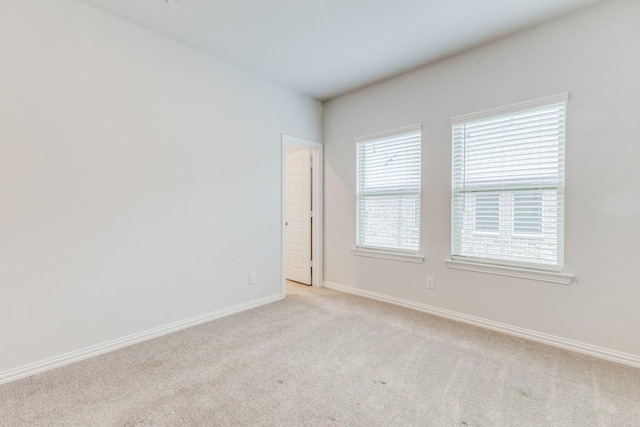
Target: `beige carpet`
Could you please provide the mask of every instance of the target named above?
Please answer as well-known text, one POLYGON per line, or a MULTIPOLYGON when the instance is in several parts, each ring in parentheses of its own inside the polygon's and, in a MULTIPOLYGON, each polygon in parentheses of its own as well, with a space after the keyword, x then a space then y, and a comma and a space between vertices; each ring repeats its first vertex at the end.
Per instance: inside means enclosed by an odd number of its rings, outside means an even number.
POLYGON ((107 426, 412 426, 640 426, 640 370, 598 360, 381 303, 324 289, 318 290, 299 285, 290 285, 291 294, 286 300, 229 317, 0 387, 0 426, 42 425, 107 426))

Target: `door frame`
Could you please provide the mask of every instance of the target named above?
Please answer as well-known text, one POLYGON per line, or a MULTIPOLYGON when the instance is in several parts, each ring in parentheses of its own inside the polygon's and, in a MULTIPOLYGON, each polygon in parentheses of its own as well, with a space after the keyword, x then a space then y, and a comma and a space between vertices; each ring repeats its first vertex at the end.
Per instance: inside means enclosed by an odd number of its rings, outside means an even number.
POLYGON ((312 250, 313 258, 311 263, 312 269, 312 287, 322 287, 323 281, 323 164, 323 144, 316 142, 293 136, 282 134, 281 159, 282 170, 281 183, 281 271, 282 293, 286 298, 286 185, 287 145, 293 145, 302 146, 311 149, 313 154, 312 164, 313 166, 312 177, 312 193, 313 221, 311 230, 312 236, 312 250))

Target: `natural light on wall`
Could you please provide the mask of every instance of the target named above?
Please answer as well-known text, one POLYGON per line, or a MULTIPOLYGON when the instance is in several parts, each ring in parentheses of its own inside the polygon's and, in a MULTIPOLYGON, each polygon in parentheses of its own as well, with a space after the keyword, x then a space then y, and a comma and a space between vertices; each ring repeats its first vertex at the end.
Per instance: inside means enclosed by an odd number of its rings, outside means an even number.
POLYGON ((485 112, 452 119, 453 146, 452 183, 452 258, 457 259, 558 270, 563 268, 565 140, 565 116, 568 93, 485 112))
POLYGON ((412 252, 417 253, 420 248, 421 139, 421 125, 408 127, 374 135, 356 138, 357 162, 357 222, 357 247, 384 250, 412 252))

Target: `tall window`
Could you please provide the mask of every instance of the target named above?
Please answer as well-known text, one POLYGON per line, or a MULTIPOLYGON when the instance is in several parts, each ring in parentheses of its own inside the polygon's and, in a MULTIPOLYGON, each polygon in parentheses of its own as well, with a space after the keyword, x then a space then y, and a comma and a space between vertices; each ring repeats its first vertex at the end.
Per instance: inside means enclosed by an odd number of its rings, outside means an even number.
POLYGON ((565 133, 565 115, 568 93, 491 111, 452 119, 453 142, 452 217, 452 256, 457 259, 519 265, 540 268, 561 269, 563 265, 565 133))
POLYGON ((421 132, 420 125, 410 127, 356 139, 357 155, 357 248, 366 248, 397 251, 418 252, 420 247, 421 145, 421 132))

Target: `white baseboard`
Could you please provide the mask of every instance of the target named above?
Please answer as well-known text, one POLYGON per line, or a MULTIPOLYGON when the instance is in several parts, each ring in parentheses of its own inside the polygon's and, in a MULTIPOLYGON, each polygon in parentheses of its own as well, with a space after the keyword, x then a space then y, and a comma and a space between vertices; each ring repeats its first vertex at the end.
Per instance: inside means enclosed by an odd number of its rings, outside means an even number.
POLYGON ((352 287, 325 281, 324 285, 328 288, 400 306, 456 321, 522 338, 560 348, 606 360, 634 367, 640 368, 640 356, 608 349, 585 343, 527 329, 478 317, 423 304, 352 287))
POLYGON ((269 296, 221 309, 215 311, 148 330, 68 353, 5 371, 0 373, 0 384, 6 383, 49 370, 96 356, 168 334, 213 320, 281 300, 285 298, 282 293, 269 296))

